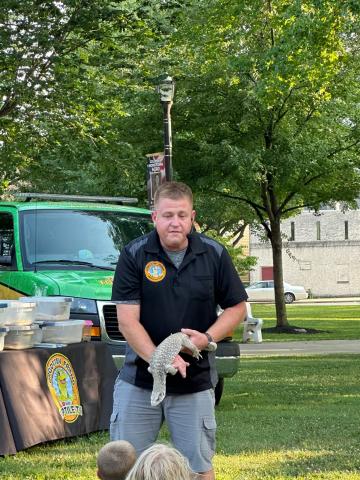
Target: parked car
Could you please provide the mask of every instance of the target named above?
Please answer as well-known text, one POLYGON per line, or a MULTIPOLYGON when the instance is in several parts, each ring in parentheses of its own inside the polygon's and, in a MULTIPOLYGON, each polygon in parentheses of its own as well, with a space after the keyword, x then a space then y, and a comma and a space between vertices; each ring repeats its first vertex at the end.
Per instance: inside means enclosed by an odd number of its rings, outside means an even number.
MULTIPOLYGON (((248 301, 267 301, 272 302, 275 300, 274 281, 270 280, 271 281, 259 281, 251 284, 245 289, 249 297, 248 301)), ((308 294, 303 286, 299 286, 291 285, 285 282, 284 283, 284 293, 285 303, 291 303, 297 300, 306 299, 308 296, 308 294)))
MULTIPOLYGON (((40 194, 23 194, 22 201, 9 202, 0 200, 0 299, 15 299, 25 296, 59 296, 72 297, 71 318, 93 321, 91 341, 104 341, 109 345, 116 365, 119 369, 124 361, 126 342, 118 327, 115 303, 110 301, 114 273, 121 248, 131 240, 153 229, 150 212, 132 205, 137 199, 122 198, 67 196, 40 194)), ((215 358, 219 381, 215 390, 216 402, 220 400, 225 377, 231 377, 238 372, 240 357, 239 344, 230 339, 219 342, 215 358)))

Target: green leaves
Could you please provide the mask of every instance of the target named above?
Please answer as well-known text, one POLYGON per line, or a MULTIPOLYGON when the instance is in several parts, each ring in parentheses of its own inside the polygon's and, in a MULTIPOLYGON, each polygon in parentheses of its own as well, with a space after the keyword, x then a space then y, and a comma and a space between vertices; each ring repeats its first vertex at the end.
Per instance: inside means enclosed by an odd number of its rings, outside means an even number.
POLYGON ((130 145, 134 129, 134 121, 122 122, 136 112, 143 110, 142 97, 149 87, 143 84, 141 64, 146 51, 155 48, 169 32, 172 16, 179 7, 174 1, 162 2, 134 0, 118 2, 93 0, 85 2, 66 0, 60 3, 45 1, 12 2, 4 0, 0 13, 0 159, 1 177, 15 186, 24 179, 35 189, 78 192, 119 193, 133 189, 145 198, 145 148, 130 145), (113 181, 117 173, 121 180, 113 181))
POLYGON ((359 191, 353 160, 358 150, 358 143, 354 136, 357 129, 358 115, 356 78, 358 74, 357 50, 351 39, 359 29, 359 21, 348 2, 327 1, 322 3, 275 1, 267 2, 229 1, 213 0, 209 2, 194 2, 190 11, 183 11, 183 19, 172 39, 174 49, 173 62, 177 56, 175 68, 180 76, 176 105, 180 121, 177 125, 177 149, 190 147, 194 155, 190 168, 183 162, 177 160, 176 164, 184 179, 194 179, 193 173, 197 172, 195 185, 216 184, 251 205, 252 201, 266 210, 266 217, 280 216, 295 205, 318 204, 317 196, 323 201, 330 201, 334 195, 338 197, 355 196, 359 191), (334 182, 338 182, 341 175, 343 188, 334 188, 334 182))

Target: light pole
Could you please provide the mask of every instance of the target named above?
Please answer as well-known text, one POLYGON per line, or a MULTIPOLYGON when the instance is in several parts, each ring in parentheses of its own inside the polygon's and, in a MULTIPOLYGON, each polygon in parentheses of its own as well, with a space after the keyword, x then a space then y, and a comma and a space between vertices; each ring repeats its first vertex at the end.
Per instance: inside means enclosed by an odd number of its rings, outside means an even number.
POLYGON ((172 178, 172 146, 171 123, 171 117, 170 113, 173 102, 175 87, 175 83, 172 77, 166 74, 159 84, 157 89, 160 96, 160 101, 163 107, 163 117, 164 139, 164 153, 165 171, 165 175, 166 181, 170 181, 172 178))

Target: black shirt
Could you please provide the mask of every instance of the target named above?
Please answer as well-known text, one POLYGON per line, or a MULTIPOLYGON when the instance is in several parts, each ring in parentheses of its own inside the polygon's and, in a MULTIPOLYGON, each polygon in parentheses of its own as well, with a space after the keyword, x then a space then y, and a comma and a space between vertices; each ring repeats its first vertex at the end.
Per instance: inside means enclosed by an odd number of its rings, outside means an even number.
MULTIPOLYGON (((175 267, 162 248, 157 232, 154 231, 131 242, 122 250, 115 273, 112 296, 112 300, 117 301, 140 300, 140 321, 156 346, 169 335, 177 332, 184 328, 189 328, 204 332, 217 320, 217 305, 224 309, 235 305, 247 299, 247 295, 226 249, 216 241, 198 233, 193 233, 188 236, 189 244, 184 258, 179 268, 175 267)), ((214 386, 214 365, 215 355, 202 352, 203 358, 199 361, 185 354, 181 354, 190 364, 187 370, 187 378, 183 379, 179 374, 167 377, 167 393, 189 393, 204 390, 214 386)), ((124 365, 120 373, 122 379, 143 388, 152 389, 152 376, 147 370, 148 364, 142 359, 128 346, 124 365)))

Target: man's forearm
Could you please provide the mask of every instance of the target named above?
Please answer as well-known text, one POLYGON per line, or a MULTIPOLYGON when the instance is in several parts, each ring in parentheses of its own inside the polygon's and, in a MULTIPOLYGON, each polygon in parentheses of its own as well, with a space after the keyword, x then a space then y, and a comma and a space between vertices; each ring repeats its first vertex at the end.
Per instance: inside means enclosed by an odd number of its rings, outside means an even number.
POLYGON ((140 307, 136 305, 119 304, 121 305, 117 305, 117 312, 119 329, 126 340, 136 353, 147 362, 149 362, 152 354, 155 349, 155 346, 150 337, 144 328, 140 323, 139 319, 140 315, 140 307))
POLYGON ((209 334, 213 337, 214 341, 217 342, 221 340, 233 332, 241 322, 245 320, 246 314, 246 302, 244 301, 232 307, 226 308, 218 318, 214 324, 207 330, 209 334))

